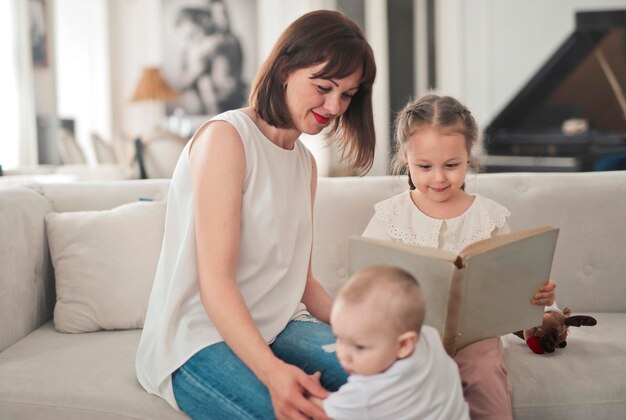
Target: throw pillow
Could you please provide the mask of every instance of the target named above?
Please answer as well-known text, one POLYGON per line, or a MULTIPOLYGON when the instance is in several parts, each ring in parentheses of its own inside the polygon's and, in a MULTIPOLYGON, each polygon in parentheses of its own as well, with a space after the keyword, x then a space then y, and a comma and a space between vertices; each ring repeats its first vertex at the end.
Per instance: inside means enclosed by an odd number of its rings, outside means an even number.
POLYGON ((149 202, 142 201, 122 205, 112 210, 53 213, 46 214, 46 222, 49 246, 55 273, 57 298, 54 310, 54 321, 56 329, 61 332, 75 333, 102 330, 142 328, 162 244, 165 218, 165 203, 161 201, 149 202))

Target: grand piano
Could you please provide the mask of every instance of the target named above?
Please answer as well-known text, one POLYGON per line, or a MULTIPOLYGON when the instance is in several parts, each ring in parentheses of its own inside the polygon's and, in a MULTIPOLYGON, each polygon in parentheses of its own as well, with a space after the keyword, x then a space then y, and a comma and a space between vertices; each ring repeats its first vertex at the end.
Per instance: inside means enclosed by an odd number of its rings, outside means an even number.
POLYGON ((588 12, 577 13, 575 30, 512 100, 502 110, 485 129, 486 172, 535 171, 581 171, 626 169, 626 47, 626 10, 614 11, 588 12))

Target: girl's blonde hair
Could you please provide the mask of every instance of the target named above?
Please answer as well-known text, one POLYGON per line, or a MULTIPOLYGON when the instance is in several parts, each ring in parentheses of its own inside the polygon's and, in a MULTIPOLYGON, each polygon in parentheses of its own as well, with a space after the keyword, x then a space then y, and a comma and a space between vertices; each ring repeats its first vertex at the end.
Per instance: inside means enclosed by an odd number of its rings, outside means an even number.
MULTIPOLYGON (((456 132, 464 135, 468 155, 471 156, 472 149, 478 142, 478 128, 474 118, 468 108, 452 97, 431 94, 409 101, 397 115, 394 124, 395 152, 392 161, 392 173, 397 174, 408 173, 405 158, 407 144, 412 134, 417 130, 429 127, 435 128, 439 130, 456 132)), ((470 158, 471 165, 477 170, 477 163, 470 158)), ((409 182, 411 189, 415 188, 409 176, 409 182)))

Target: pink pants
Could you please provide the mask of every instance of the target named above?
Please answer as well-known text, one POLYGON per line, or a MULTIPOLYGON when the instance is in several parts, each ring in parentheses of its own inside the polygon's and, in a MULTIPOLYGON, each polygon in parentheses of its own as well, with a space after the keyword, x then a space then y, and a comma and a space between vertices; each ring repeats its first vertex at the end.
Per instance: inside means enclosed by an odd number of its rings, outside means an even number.
POLYGON ((483 419, 506 420, 512 418, 511 388, 505 363, 502 344, 500 338, 490 338, 469 345, 459 350, 454 358, 459 368, 463 388, 464 396, 470 408, 470 416, 472 420, 483 419))

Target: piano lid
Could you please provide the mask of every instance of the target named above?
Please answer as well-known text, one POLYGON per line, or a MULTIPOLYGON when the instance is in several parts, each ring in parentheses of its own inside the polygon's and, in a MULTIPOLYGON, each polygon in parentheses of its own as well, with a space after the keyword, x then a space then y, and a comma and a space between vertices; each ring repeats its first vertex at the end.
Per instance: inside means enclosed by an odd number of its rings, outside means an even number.
POLYGON ((561 133, 564 121, 575 119, 582 119, 587 121, 590 130, 614 133, 626 136, 626 10, 618 11, 580 12, 576 14, 576 29, 505 108, 499 113, 485 130, 487 136, 494 140, 498 132, 553 133, 561 133))

